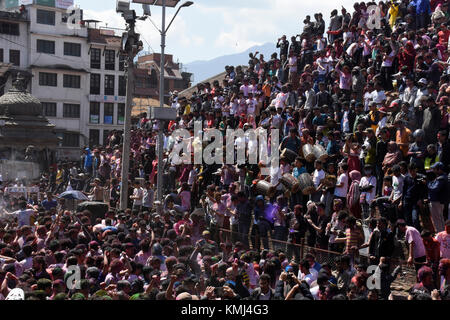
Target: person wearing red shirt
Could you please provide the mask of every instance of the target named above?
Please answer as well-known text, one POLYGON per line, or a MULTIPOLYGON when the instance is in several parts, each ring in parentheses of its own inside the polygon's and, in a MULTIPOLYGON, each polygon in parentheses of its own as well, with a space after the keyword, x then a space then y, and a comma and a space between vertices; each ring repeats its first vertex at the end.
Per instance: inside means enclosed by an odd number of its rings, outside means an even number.
POLYGON ((439 42, 439 44, 444 45, 442 46, 447 47, 448 43, 448 40, 450 35, 450 31, 445 24, 442 24, 440 28, 442 30, 438 32, 439 42))
POLYGON ((440 259, 440 242, 432 237, 432 233, 428 230, 424 230, 421 234, 426 251, 426 255, 427 263, 433 271, 433 279, 436 287, 440 287, 439 286, 438 268, 440 259))

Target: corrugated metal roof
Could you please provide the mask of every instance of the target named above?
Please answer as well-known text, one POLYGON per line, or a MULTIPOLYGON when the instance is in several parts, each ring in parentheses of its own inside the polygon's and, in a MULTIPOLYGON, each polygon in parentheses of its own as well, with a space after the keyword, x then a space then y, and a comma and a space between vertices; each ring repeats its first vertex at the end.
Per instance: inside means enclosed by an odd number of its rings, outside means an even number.
MULTIPOLYGON (((148 112, 148 107, 157 107, 161 106, 159 100, 150 98, 134 98, 133 101, 134 105, 132 111, 132 116, 138 116, 144 112, 148 112)), ((165 104, 164 107, 171 107, 169 106, 165 104)))

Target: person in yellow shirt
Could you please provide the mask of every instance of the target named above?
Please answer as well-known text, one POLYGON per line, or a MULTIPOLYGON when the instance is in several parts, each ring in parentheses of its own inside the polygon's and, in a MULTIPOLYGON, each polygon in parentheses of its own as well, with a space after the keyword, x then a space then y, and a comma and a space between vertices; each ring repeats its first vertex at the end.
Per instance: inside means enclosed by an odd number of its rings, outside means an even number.
POLYGON ((270 102, 270 101, 272 86, 270 79, 270 75, 267 75, 267 78, 262 87, 262 91, 264 94, 264 108, 268 106, 270 102))
POLYGON ((61 165, 58 169, 56 176, 56 184, 58 185, 62 183, 63 181, 63 169, 61 165))
POLYGON ((189 115, 191 112, 191 106, 192 105, 188 104, 185 106, 184 115, 189 115))
POLYGON ((399 14, 399 5, 397 4, 393 1, 391 1, 390 8, 388 12, 389 14, 389 22, 391 29, 393 29, 396 21, 399 14))
POLYGON ((394 123, 395 127, 397 128, 396 137, 396 142, 403 155, 403 157, 407 157, 408 152, 409 148, 409 140, 412 133, 410 129, 406 128, 403 120, 397 119, 394 123))
POLYGON ((376 132, 378 127, 378 123, 380 119, 380 117, 379 113, 377 109, 377 105, 375 104, 369 104, 370 111, 369 112, 370 126, 374 132, 376 132))

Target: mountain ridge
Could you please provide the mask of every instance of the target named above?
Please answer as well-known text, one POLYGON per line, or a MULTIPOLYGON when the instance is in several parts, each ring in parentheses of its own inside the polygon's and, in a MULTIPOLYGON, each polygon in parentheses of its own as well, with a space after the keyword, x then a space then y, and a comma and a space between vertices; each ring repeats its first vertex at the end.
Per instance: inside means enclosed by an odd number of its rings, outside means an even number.
POLYGON ((193 73, 194 77, 193 85, 194 85, 216 75, 224 71, 224 67, 227 65, 237 66, 238 65, 247 65, 248 63, 250 52, 255 53, 255 51, 259 51, 259 53, 263 54, 266 61, 269 60, 271 54, 278 51, 275 44, 269 42, 261 45, 254 46, 240 53, 226 55, 217 57, 210 60, 199 60, 188 63, 184 65, 188 72, 193 73))

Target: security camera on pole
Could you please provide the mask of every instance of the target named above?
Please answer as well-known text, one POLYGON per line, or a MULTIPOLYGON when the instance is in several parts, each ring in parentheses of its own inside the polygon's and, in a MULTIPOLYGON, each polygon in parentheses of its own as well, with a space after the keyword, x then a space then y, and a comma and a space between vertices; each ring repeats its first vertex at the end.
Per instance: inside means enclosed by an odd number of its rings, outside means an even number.
POLYGON ((148 17, 145 13, 143 17, 137 17, 135 10, 130 10, 130 1, 117 0, 116 12, 121 13, 127 24, 127 32, 123 32, 122 39, 121 50, 126 59, 125 65, 127 72, 127 103, 125 113, 125 121, 123 139, 123 150, 121 162, 121 177, 120 200, 120 210, 126 210, 128 203, 128 185, 129 173, 131 129, 131 116, 134 88, 134 59, 139 52, 143 49, 143 44, 140 40, 140 34, 136 33, 135 30, 136 19, 144 20, 148 17))

